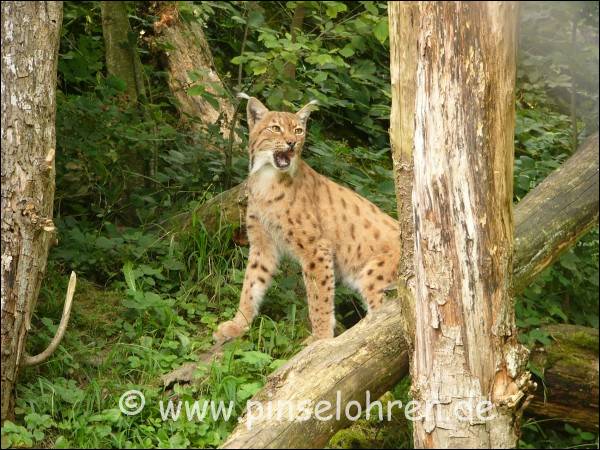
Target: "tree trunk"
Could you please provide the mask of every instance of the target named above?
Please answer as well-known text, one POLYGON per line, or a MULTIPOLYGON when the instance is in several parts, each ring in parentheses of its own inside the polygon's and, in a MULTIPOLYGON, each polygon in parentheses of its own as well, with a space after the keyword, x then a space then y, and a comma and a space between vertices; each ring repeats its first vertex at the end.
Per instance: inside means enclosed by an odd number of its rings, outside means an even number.
POLYGON ((2 191, 2 249, 1 332, 1 386, 1 422, 13 416, 15 385, 32 314, 45 270, 49 245, 55 240, 55 229, 52 221, 55 174, 54 168, 57 58, 62 17, 62 2, 2 2, 2 163, 1 167, 2 191))
MULTIPOLYGON (((374 316, 366 319, 333 340, 309 346, 280 369, 286 376, 280 376, 278 371, 270 375, 266 388, 260 391, 255 398, 265 398, 265 394, 271 400, 308 399, 314 405, 326 395, 339 389, 341 394, 341 408, 344 410, 351 399, 358 399, 363 407, 365 405, 365 391, 369 389, 373 401, 382 389, 392 386, 408 373, 408 347, 403 334, 402 305, 391 300, 374 316), (368 360, 346 358, 349 342, 377 342, 379 347, 387 349, 386 353, 370 352, 368 360), (321 374, 319 369, 337 365, 338 355, 346 362, 338 366, 335 375, 321 374), (384 374, 377 379, 377 386, 369 384, 374 378, 369 370, 384 374)), ((555 241, 555 246, 566 249, 575 243, 570 237, 575 229, 587 228, 597 222, 598 202, 592 200, 598 196, 597 189, 590 188, 588 175, 572 168, 588 166, 598 185, 598 158, 593 156, 599 152, 597 134, 582 145, 581 149, 550 176, 547 181, 573 191, 573 198, 560 195, 555 204, 555 191, 549 196, 549 184, 544 181, 534 189, 515 207, 516 235, 513 274, 514 292, 517 294, 527 285, 522 280, 532 280, 527 270, 535 270, 537 273, 548 267, 553 259, 544 256, 554 252, 543 240, 532 241, 539 246, 536 251, 525 237, 534 231, 550 229, 561 224, 564 228, 560 234, 568 240, 564 244, 555 241), (580 214, 581 210, 588 210, 586 204, 595 206, 595 214, 580 214), (536 198, 537 206, 534 210, 527 206, 530 198, 536 198), (588 222, 582 224, 570 220, 571 214, 588 222), (529 264, 529 258, 539 258, 539 265, 529 264), (539 220, 535 211, 548 211, 539 220)), ((234 448, 243 444, 248 448, 275 448, 285 442, 290 448, 318 447, 346 424, 340 421, 327 421, 327 427, 311 422, 316 420, 314 417, 302 423, 309 432, 300 431, 297 425, 274 420, 264 424, 255 424, 249 431, 246 425, 248 418, 245 418, 223 445, 224 448, 234 448)), ((551 396, 551 403, 543 406, 540 387, 534 402, 533 415, 539 411, 560 420, 574 420, 581 427, 594 421, 594 408, 597 416, 598 389, 590 389, 586 412, 581 415, 575 411, 567 411, 568 406, 574 403, 569 400, 570 396, 551 396)), ((565 363, 560 365, 563 375, 560 383, 566 387, 569 377, 573 386, 593 386, 590 380, 595 372, 597 378, 597 366, 594 363, 598 359, 597 345, 588 345, 597 331, 586 329, 590 339, 579 339, 585 347, 594 350, 588 355, 577 359, 589 361, 596 371, 591 371, 591 375, 578 370, 571 374, 565 363)), ((199 218, 213 224, 230 217, 239 225, 239 218, 245 215, 233 212, 237 206, 237 194, 220 198, 219 201, 230 205, 231 212, 224 216, 212 211, 199 209, 199 218)), ((551 373, 556 365, 556 358, 548 358, 547 362, 538 364, 540 367, 546 367, 547 387, 552 392, 551 380, 555 380, 551 373)), ((554 348, 562 348, 560 338, 556 344, 546 349, 546 355, 555 355, 554 348)))
MULTIPOLYGON (((165 2, 160 5, 162 9, 158 13, 161 20, 155 24, 156 33, 160 35, 159 42, 162 48, 166 48, 164 54, 167 63, 168 77, 168 85, 178 104, 178 108, 184 120, 188 117, 200 119, 201 123, 192 127, 197 130, 204 130, 210 125, 217 124, 224 139, 230 139, 230 132, 233 122, 235 109, 215 68, 212 54, 201 25, 198 21, 188 21, 179 15, 175 5, 170 2, 165 2), (202 86, 206 95, 189 95, 188 90, 193 86, 202 86), (211 103, 207 98, 213 97, 218 102, 218 107, 211 103)), ((239 138, 234 132, 233 139, 239 143, 239 138)))
POLYGON ((413 179, 414 115, 416 89, 416 72, 417 52, 415 35, 420 26, 417 2, 398 2, 390 1, 388 5, 390 48, 390 65, 392 100, 390 120, 390 139, 395 178, 395 184, 398 208, 398 219, 400 223, 400 239, 401 253, 398 286, 398 299, 402 307, 401 315, 405 335, 412 349, 415 323, 414 316, 414 266, 413 262, 414 248, 414 225, 412 201, 413 179))
POLYGON ((132 30, 128 19, 127 2, 121 1, 101 1, 101 6, 103 35, 105 44, 105 55, 108 74, 121 78, 126 84, 126 93, 130 102, 136 103, 139 96, 145 96, 141 61, 135 47, 135 39, 132 35, 132 30))
MULTIPOLYGON (((303 26, 306 9, 304 2, 300 1, 301 2, 297 2, 292 18, 290 29, 291 42, 293 43, 296 42, 298 31, 301 31, 303 26)), ((284 67, 284 75, 290 80, 295 80, 296 76, 296 63, 287 62, 284 67)))
POLYGON ((518 343, 510 288, 512 275, 513 245, 512 197, 513 193, 514 107, 517 7, 513 2, 419 2, 421 25, 417 35, 417 84, 416 91, 413 207, 415 218, 415 349, 412 368, 413 399, 417 401, 422 419, 414 422, 413 435, 416 448, 515 448, 518 442, 520 413, 528 398, 530 375, 524 370, 529 353, 518 343), (476 408, 487 409, 487 414, 478 414, 476 408))

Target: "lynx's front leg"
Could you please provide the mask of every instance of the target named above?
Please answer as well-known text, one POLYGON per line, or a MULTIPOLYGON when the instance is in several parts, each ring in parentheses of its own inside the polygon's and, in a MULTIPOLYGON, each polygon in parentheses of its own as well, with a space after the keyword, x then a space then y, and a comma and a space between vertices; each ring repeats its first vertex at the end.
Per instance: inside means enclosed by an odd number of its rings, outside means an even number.
POLYGON ((248 234, 250 242, 250 248, 238 311, 232 320, 221 323, 213 336, 217 343, 221 343, 242 335, 248 330, 252 321, 257 314, 261 303, 270 284, 278 263, 278 259, 275 245, 262 229, 259 223, 250 214, 248 222, 248 234))

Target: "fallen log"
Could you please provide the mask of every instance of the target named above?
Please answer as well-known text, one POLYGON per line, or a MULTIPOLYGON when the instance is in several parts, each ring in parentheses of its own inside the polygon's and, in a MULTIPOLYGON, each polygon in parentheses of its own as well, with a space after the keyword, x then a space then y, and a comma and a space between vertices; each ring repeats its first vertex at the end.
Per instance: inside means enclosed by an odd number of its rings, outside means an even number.
POLYGON ((598 221, 599 181, 598 173, 599 161, 599 149, 598 132, 585 141, 571 158, 547 177, 542 183, 524 197, 518 204, 514 211, 515 219, 515 257, 514 266, 515 270, 513 286, 516 291, 522 291, 543 270, 558 258, 563 252, 569 248, 598 221))
POLYGON ((543 331, 549 334, 554 342, 548 346, 535 346, 530 357, 530 363, 543 373, 533 400, 529 407, 528 414, 577 424, 581 428, 598 431, 599 415, 599 361, 598 356, 599 336, 598 329, 562 324, 543 327, 543 331))
MULTIPOLYGON (((381 395, 408 373, 408 350, 402 331, 399 302, 389 302, 384 308, 334 339, 314 342, 269 377, 265 386, 252 400, 260 403, 268 399, 272 408, 271 420, 258 420, 247 411, 222 448, 321 448, 335 432, 347 425, 345 420, 319 420, 315 414, 307 418, 299 412, 290 420, 277 420, 278 415, 286 419, 289 410, 286 401, 301 401, 313 407, 322 400, 329 400, 340 391, 341 410, 345 410, 351 400, 355 400, 365 407, 365 393, 369 390, 371 401, 381 395)), ((574 244, 575 230, 588 229, 598 220, 598 138, 597 134, 587 140, 578 151, 559 169, 527 195, 515 208, 516 235, 513 283, 517 294, 528 284, 522 280, 533 279, 525 266, 539 273, 554 260, 557 246, 564 249, 574 244), (555 229, 560 224, 561 235, 566 241, 554 240, 554 246, 545 245, 547 240, 535 240, 540 247, 534 252, 525 237, 547 230, 555 229), (528 207, 527 211, 544 211, 542 222, 521 211, 521 203, 528 207), (572 195, 559 195, 554 186, 565 186, 572 195), (587 224, 576 222, 562 216, 574 214, 587 224), (539 199, 536 208, 530 208, 529 196, 539 199), (592 209, 591 213, 578 215, 579 208, 592 209), (592 206, 586 199, 590 196, 597 198, 592 206), (591 165, 590 171, 580 169, 591 165), (569 202, 562 205, 556 205, 560 201, 569 202), (532 257, 538 261, 531 265, 532 257), (595 182, 596 190, 590 188, 595 182)), ((574 415, 564 415, 564 409, 559 408, 562 418, 569 417, 582 427, 589 420, 580 420, 574 415)), ((598 404, 598 389, 590 392, 591 403, 598 404)))

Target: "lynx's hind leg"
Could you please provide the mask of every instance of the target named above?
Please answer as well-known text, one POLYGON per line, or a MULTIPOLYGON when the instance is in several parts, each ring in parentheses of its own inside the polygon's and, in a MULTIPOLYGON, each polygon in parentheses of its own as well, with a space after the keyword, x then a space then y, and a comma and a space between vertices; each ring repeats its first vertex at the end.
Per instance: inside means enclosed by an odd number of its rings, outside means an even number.
POLYGON ((334 337, 335 317, 334 309, 335 281, 333 255, 331 243, 326 240, 319 240, 305 250, 301 261, 304 283, 306 289, 310 321, 312 329, 312 338, 317 339, 330 338, 334 337))
POLYGON ((399 251, 394 250, 387 253, 381 254, 369 260, 360 272, 357 281, 358 287, 369 312, 379 307, 383 302, 385 295, 385 289, 393 286, 397 279, 399 264, 399 251))

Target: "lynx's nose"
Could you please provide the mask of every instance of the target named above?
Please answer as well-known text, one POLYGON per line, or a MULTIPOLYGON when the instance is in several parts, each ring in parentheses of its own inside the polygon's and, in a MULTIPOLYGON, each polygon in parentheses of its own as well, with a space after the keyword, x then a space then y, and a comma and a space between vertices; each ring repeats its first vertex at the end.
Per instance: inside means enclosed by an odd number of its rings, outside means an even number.
POLYGON ((294 149, 296 142, 288 141, 287 140, 288 150, 289 151, 290 151, 294 149))

